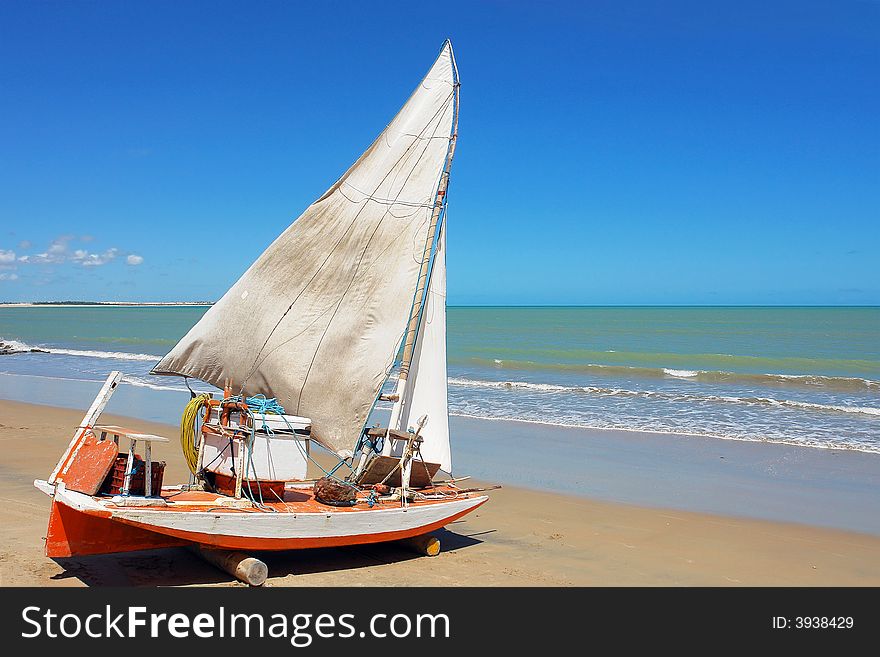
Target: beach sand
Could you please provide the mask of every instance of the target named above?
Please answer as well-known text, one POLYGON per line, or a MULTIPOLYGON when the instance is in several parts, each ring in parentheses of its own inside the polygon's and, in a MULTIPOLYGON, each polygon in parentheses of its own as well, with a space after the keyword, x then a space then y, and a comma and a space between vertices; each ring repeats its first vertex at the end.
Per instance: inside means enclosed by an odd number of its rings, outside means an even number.
MULTIPOLYGON (((262 554, 270 569, 269 586, 381 585, 488 586, 534 585, 545 586, 595 585, 702 586, 880 586, 880 536, 799 524, 631 505, 578 496, 534 491, 504 485, 483 507, 439 533, 444 549, 437 558, 418 557, 396 544, 262 554)), ((83 414, 79 411, 0 400, 0 527, 0 585, 64 586, 125 585, 241 585, 182 549, 178 549, 52 561, 42 553, 50 500, 32 486, 33 479, 47 477, 83 414)), ((155 448, 155 458, 167 460, 166 483, 184 482, 186 470, 176 445, 177 427, 106 415, 101 420, 168 436, 173 442, 155 448)), ((627 449, 617 456, 625 471, 627 449)), ((596 434, 599 448, 610 437, 596 434)), ((636 467, 634 477, 650 476, 636 467)), ((742 487, 754 483, 742 474, 742 487)))

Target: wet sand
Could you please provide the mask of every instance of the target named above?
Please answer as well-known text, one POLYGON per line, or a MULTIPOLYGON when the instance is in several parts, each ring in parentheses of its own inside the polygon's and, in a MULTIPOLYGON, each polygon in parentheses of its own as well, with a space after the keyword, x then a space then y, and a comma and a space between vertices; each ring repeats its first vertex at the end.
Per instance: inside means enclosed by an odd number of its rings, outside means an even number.
MULTIPOLYGON (((758 486, 763 493, 783 490, 773 515, 799 519, 799 499, 808 505, 839 492, 839 500, 876 495, 874 461, 842 456, 825 479, 802 475, 790 462, 805 464, 807 474, 823 465, 811 455, 780 459, 790 467, 781 479, 763 466, 737 465, 720 475, 706 464, 719 455, 699 450, 684 451, 659 443, 669 459, 680 463, 680 472, 707 472, 701 480, 670 482, 660 467, 647 467, 642 436, 618 437, 587 432, 591 437, 584 448, 594 450, 584 476, 598 477, 597 489, 584 488, 589 495, 607 496, 603 481, 628 471, 635 497, 658 490, 653 507, 511 487, 491 492, 490 502, 440 533, 443 550, 436 558, 418 557, 396 544, 262 554, 270 569, 269 586, 379 585, 497 586, 520 585, 561 586, 579 585, 720 586, 880 586, 880 535, 793 523, 673 509, 667 491, 678 488, 715 490, 716 497, 735 496, 758 486)), ((240 585, 229 577, 182 549, 60 560, 47 559, 42 552, 50 500, 32 486, 33 479, 48 476, 83 412, 0 400, 0 585, 70 586, 119 585, 240 585)), ((172 443, 155 447, 155 458, 167 460, 166 484, 185 481, 186 471, 176 443, 177 427, 106 415, 101 419, 170 437, 172 443)), ((541 440, 548 458, 533 462, 532 474, 552 470, 553 458, 571 458, 571 453, 553 454, 553 442, 562 438, 555 432, 529 427, 508 427, 473 451, 491 449, 491 439, 503 440, 515 447, 518 440, 541 440)), ((536 482, 511 471, 511 479, 531 486, 536 482)), ((859 510, 851 523, 866 524, 859 510)))

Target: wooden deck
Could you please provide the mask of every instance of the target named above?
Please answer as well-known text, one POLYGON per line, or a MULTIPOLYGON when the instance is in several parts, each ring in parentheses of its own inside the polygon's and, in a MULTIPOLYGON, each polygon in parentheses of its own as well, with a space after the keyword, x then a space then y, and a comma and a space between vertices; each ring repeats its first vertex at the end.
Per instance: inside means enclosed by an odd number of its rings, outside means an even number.
MULTIPOLYGON (((322 503, 316 500, 311 487, 298 489, 286 489, 282 500, 265 500, 259 506, 248 504, 248 500, 238 501, 241 506, 228 506, 235 499, 214 492, 198 491, 182 491, 175 488, 162 488, 161 497, 165 502, 165 506, 151 506, 149 510, 180 512, 245 513, 359 513, 381 508, 385 509, 399 507, 401 501, 375 499, 374 506, 370 507, 367 501, 367 495, 359 493, 357 505, 338 507, 322 503)), ((410 502, 408 506, 422 506, 440 503, 467 496, 448 486, 440 486, 420 492, 445 496, 439 499, 419 500, 410 502)), ((114 504, 112 497, 93 497, 99 503, 108 509, 129 508, 128 506, 114 504)), ((248 490, 246 484, 242 490, 248 490)))

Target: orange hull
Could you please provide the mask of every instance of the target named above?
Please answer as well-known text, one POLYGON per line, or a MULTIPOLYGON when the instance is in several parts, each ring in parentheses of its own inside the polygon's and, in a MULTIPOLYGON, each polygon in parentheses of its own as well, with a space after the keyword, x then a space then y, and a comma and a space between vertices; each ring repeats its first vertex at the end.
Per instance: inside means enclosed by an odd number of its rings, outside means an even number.
POLYGON ((106 517, 83 513, 53 500, 50 515, 45 550, 48 557, 59 558, 153 549, 188 545, 187 541, 145 530, 111 520, 109 512, 106 517))

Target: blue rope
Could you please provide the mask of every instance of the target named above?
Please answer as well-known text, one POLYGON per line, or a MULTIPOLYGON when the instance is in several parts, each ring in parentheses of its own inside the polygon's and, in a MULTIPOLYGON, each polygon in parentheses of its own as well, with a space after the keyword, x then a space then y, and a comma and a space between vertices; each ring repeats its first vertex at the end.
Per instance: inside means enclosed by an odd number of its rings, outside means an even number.
MULTIPOLYGON (((290 431, 295 432, 285 417, 285 410, 276 398, 267 398, 262 393, 255 396, 244 398, 240 395, 231 397, 225 401, 238 402, 245 401, 250 411, 255 418, 259 413, 262 425, 261 429, 270 436, 276 435, 266 422, 266 415, 280 415, 290 431)), ((353 484, 333 475, 342 465, 347 465, 344 459, 340 459, 337 463, 329 472, 303 449, 297 439, 296 445, 307 459, 317 466, 324 474, 340 483, 356 488, 353 484)))

